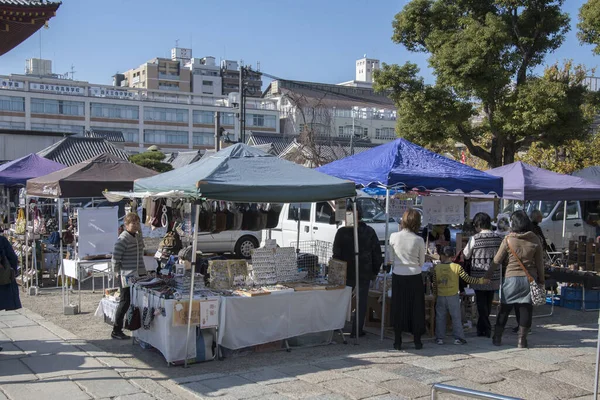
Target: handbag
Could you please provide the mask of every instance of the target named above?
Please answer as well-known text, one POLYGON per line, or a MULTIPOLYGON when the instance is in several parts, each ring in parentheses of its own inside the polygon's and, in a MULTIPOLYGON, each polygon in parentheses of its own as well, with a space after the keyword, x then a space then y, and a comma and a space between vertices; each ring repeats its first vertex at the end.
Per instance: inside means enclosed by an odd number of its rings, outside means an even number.
POLYGON ((528 278, 530 289, 531 301, 533 306, 540 306, 546 304, 545 290, 539 285, 537 283, 532 276, 531 276, 522 262, 510 245, 508 238, 506 238, 508 247, 512 254, 516 259, 528 278))
POLYGON ((9 260, 3 252, 0 255, 0 285, 7 285, 13 282, 14 276, 14 271, 10 264, 9 260))
MULTIPOLYGON (((135 305, 132 300, 130 306, 127 312, 124 324, 124 328, 128 330, 133 331, 140 329, 142 325, 140 309, 135 305)), ((120 290, 131 290, 128 288, 124 288, 120 290)))
POLYGON ((15 233, 19 235, 21 235, 25 234, 26 228, 26 221, 24 211, 21 207, 18 211, 15 229, 15 233))

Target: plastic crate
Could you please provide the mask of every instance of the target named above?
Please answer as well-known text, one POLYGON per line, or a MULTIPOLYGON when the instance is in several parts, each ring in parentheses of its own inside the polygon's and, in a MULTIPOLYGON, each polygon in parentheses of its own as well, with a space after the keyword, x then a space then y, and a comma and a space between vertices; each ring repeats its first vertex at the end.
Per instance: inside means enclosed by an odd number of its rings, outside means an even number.
POLYGON ((561 297, 556 295, 554 296, 546 296, 546 303, 547 305, 551 305, 553 300, 555 306, 560 306, 561 301, 561 297))
MULTIPOLYGON (((573 287, 561 286, 561 298, 564 298, 566 300, 577 300, 581 301, 583 298, 583 289, 580 287, 573 287)), ((600 302, 600 290, 585 289, 585 299, 587 303, 587 301, 600 302)))
MULTIPOLYGON (((575 310, 581 310, 582 308, 582 301, 580 300, 573 300, 561 299, 561 304, 560 302, 561 307, 562 307, 575 310)), ((600 307, 600 303, 599 301, 595 301, 589 300, 586 299, 585 304, 586 310, 590 310, 599 309, 600 307)))

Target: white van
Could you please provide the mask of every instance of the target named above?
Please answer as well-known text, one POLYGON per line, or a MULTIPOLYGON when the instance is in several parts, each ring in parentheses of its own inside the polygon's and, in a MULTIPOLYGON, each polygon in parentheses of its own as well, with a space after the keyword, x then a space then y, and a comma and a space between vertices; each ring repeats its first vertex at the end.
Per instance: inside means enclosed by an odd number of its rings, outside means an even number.
POLYGON ((598 201, 567 201, 566 224, 566 230, 564 244, 562 234, 563 231, 564 201, 529 201, 526 206, 526 211, 529 216, 533 210, 537 209, 542 212, 543 219, 540 225, 548 242, 554 244, 557 250, 564 249, 568 249, 569 240, 577 240, 581 236, 585 236, 588 238, 596 238, 596 227, 585 221, 598 220, 598 201))
MULTIPOLYGON (((334 202, 325 201, 314 203, 300 203, 284 204, 280 215, 278 224, 276 228, 271 229, 271 239, 275 239, 278 245, 282 247, 295 247, 298 236, 298 223, 297 216, 300 215, 300 241, 320 241, 333 243, 337 231, 343 224, 335 223, 335 207, 334 202)), ((385 243, 385 210, 374 198, 364 195, 360 195, 357 199, 357 206, 362 213, 363 221, 375 229, 383 251, 385 243)), ((394 220, 390 218, 389 227, 389 234, 398 231, 400 225, 394 220)), ((263 239, 268 238, 268 231, 263 231, 263 239)))

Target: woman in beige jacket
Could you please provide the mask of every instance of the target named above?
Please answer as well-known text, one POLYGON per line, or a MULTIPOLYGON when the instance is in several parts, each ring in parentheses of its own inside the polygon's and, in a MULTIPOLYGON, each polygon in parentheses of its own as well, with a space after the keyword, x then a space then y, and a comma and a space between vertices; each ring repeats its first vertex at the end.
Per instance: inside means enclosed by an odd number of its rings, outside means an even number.
POLYGON ((531 300, 530 287, 527 272, 540 285, 544 288, 544 266, 542 245, 537 235, 531 231, 532 227, 531 221, 524 211, 516 211, 511 217, 511 233, 505 237, 494 259, 495 266, 487 272, 491 275, 498 266, 505 265, 506 271, 504 280, 500 289, 501 297, 500 311, 497 315, 493 340, 494 345, 500 346, 503 332, 510 313, 514 308, 518 318, 519 329, 518 334, 518 348, 528 348, 527 335, 531 326, 533 306, 531 300))

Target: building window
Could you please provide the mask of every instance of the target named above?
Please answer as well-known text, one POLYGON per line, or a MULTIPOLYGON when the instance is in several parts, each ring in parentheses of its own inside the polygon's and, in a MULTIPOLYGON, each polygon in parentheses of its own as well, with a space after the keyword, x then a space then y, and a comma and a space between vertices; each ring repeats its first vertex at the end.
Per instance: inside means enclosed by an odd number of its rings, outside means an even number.
POLYGON ((200 111, 196 110, 194 111, 193 112, 193 123, 197 124, 201 124, 214 125, 214 112, 210 111, 200 111))
POLYGON ((375 138, 378 139, 395 139, 396 137, 395 130, 396 129, 392 128, 387 127, 389 128, 384 128, 376 129, 376 133, 375 138))
POLYGON ((188 132, 184 131, 157 130, 156 130, 144 129, 144 144, 171 144, 188 145, 188 132))
POLYGON ((213 82, 211 81, 202 81, 202 84, 205 86, 213 86, 213 82))
POLYGON ((214 146, 214 133, 208 132, 193 132, 193 145, 198 146, 214 146))
POLYGON ((31 123, 31 130, 38 131, 46 131, 66 133, 73 133, 79 136, 83 136, 84 130, 84 126, 74 125, 55 124, 35 123, 31 123))
POLYGON ((91 103, 90 107, 91 109, 91 116, 100 118, 121 119, 139 120, 139 108, 136 106, 129 106, 112 104, 98 103, 91 103))
POLYGON ((267 115, 259 114, 248 114, 246 118, 246 124, 249 126, 259 127, 274 128, 276 127, 276 116, 267 115))
POLYGON ((182 109, 161 108, 151 107, 145 107, 144 112, 144 120, 147 121, 173 122, 186 123, 188 122, 188 110, 182 109))
POLYGON ((76 116, 84 116, 84 103, 82 102, 69 101, 49 99, 31 98, 31 112, 39 114, 52 114, 76 116))
POLYGON ((0 96, 0 110, 5 111, 24 112, 25 108, 24 103, 25 105, 25 99, 22 97, 0 96))
POLYGON ((233 113, 221 113, 220 116, 222 125, 226 125, 233 126, 235 123, 235 114, 233 113))
POLYGON ((2 121, 0 121, 0 122, 0 129, 9 129, 24 130, 25 128, 25 123, 23 122, 2 121))

